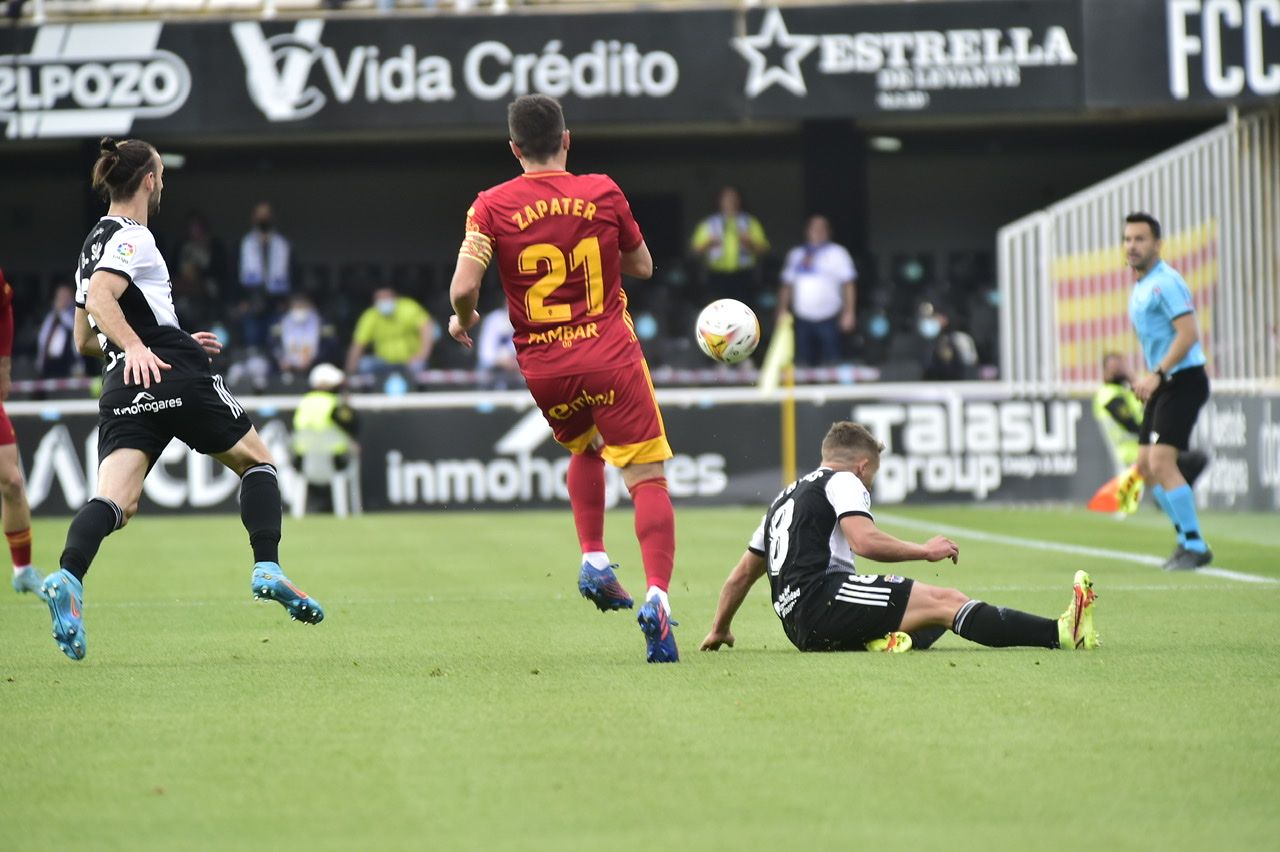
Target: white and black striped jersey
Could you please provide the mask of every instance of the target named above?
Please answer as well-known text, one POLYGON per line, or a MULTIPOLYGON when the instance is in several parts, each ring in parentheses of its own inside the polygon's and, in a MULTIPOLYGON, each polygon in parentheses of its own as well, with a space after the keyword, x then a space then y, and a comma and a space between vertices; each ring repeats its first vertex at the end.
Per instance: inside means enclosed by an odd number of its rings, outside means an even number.
POLYGON ((856 574, 855 557, 840 526, 840 519, 850 515, 871 516, 871 497, 863 483, 851 472, 819 468, 786 487, 774 500, 751 539, 748 549, 766 559, 774 606, 788 636, 795 640, 795 611, 807 598, 816 596, 828 574, 856 574))
MULTIPOLYGON (((89 282, 95 271, 105 270, 120 276, 129 282, 118 303, 126 320, 142 342, 173 368, 164 374, 165 381, 210 375, 208 357, 190 335, 182 330, 174 310, 170 277, 166 264, 149 229, 134 220, 115 216, 103 216, 85 239, 75 273, 77 306, 86 307, 89 282)), ((90 324, 98 334, 99 341, 106 356, 103 377, 104 391, 122 385, 123 350, 100 331, 90 316, 90 324)))

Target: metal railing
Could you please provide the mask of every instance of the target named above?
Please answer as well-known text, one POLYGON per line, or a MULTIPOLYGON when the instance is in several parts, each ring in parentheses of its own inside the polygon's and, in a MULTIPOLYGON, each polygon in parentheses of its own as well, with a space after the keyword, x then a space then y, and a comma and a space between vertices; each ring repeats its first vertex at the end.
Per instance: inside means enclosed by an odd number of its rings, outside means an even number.
POLYGON ((1086 392, 1100 383, 1102 355, 1112 350, 1129 357, 1134 368, 1145 369, 1128 316, 1128 298, 1134 279, 1125 262, 1121 243, 1124 215, 1135 210, 1151 213, 1163 224, 1163 258, 1182 274, 1192 291, 1209 368, 1217 388, 1249 393, 1280 388, 1280 110, 1269 110, 1224 124, 1090 188, 1002 228, 998 236, 999 281, 1003 308, 1001 319, 1001 374, 1017 394, 1086 392))

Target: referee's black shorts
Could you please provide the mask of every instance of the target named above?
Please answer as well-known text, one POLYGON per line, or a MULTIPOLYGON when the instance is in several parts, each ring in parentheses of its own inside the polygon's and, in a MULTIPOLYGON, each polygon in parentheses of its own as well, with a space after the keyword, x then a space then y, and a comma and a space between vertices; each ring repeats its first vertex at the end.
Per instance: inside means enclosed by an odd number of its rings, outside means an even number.
POLYGON ((1208 399, 1210 391, 1208 378, 1203 365, 1183 369, 1170 375, 1147 401, 1139 434, 1139 445, 1163 444, 1172 446, 1181 451, 1186 451, 1200 410, 1208 399))
POLYGON ((117 449, 137 449, 147 454, 153 463, 174 437, 178 438, 200 453, 214 455, 230 450, 251 430, 252 424, 241 405, 226 389, 220 375, 161 381, 147 389, 137 386, 120 387, 104 393, 100 400, 98 445, 99 459, 104 459, 117 449))

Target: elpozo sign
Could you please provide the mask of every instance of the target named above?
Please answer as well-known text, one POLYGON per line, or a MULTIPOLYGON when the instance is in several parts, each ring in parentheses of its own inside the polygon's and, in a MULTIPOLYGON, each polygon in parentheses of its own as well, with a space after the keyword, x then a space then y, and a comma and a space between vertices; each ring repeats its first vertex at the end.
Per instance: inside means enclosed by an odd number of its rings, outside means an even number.
POLYGON ((32 138, 156 132, 276 135, 304 132, 401 130, 438 127, 501 128, 504 102, 524 92, 543 91, 563 98, 575 125, 671 122, 738 122, 754 118, 854 117, 889 112, 980 114, 1273 98, 1280 92, 1280 0, 983 0, 966 2, 767 8, 755 10, 352 20, 311 18, 293 22, 62 24, 16 30, 17 53, 0 57, 0 120, 8 137, 32 138))

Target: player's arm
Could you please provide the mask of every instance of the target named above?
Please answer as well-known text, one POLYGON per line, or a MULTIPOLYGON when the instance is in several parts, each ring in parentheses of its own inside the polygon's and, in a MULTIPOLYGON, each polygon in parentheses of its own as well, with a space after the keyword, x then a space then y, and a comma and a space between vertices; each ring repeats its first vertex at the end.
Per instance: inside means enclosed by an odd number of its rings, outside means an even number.
POLYGON ((958 562, 958 547, 954 542, 942 536, 935 536, 923 544, 902 541, 878 528, 869 516, 862 514, 852 514, 841 518, 839 523, 847 541, 856 555, 876 562, 889 563, 920 560, 934 562, 949 558, 954 562, 958 562))
POLYGON ((479 315, 476 310, 481 286, 486 267, 469 255, 460 254, 450 286, 449 292, 450 302, 454 312, 449 321, 449 333, 456 340, 470 349, 474 344, 469 332, 479 320, 479 315))
POLYGON ((621 270, 622 274, 635 278, 647 280, 652 277, 654 270, 651 254, 646 243, 642 240, 636 248, 630 251, 621 252, 621 270))
POLYGON ((716 651, 723 645, 734 646, 735 638, 730 630, 732 621, 751 588, 765 574, 766 562, 763 556, 748 549, 744 553, 722 587, 716 611, 710 631, 700 646, 703 651, 716 651))
POLYGON ((89 324, 87 309, 78 306, 75 311, 74 332, 74 338, 77 350, 82 356, 102 358, 105 354, 102 349, 98 337, 89 324))
POLYGON ((1199 339, 1199 335, 1194 313, 1188 312, 1174 318, 1172 324, 1175 330, 1175 337, 1164 357, 1157 366, 1166 375, 1184 359, 1199 339))
POLYGON ((1132 416, 1127 405, 1122 397, 1114 397, 1105 406, 1106 411, 1116 423, 1129 432, 1136 435, 1140 432, 1140 425, 1132 416))
POLYGON ((147 389, 152 382, 160 383, 162 371, 169 370, 170 366, 147 348, 127 321, 118 301, 130 284, 124 276, 105 270, 97 270, 89 280, 86 309, 99 329, 125 352, 124 384, 140 384, 147 389))
MULTIPOLYGON (((1194 312, 1188 309, 1170 319, 1175 332, 1175 336, 1167 351, 1153 372, 1138 379, 1133 388, 1140 400, 1146 402, 1162 383, 1161 374, 1167 379, 1169 372, 1183 360, 1199 339, 1199 335, 1194 312)), ((1184 290, 1186 302, 1190 304, 1190 294, 1184 290)))

